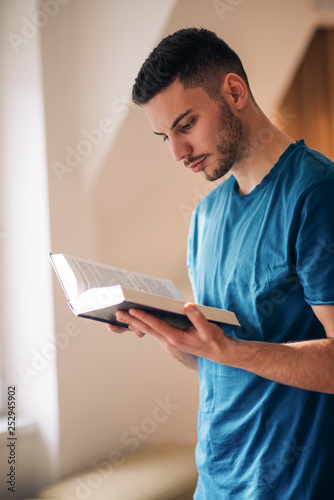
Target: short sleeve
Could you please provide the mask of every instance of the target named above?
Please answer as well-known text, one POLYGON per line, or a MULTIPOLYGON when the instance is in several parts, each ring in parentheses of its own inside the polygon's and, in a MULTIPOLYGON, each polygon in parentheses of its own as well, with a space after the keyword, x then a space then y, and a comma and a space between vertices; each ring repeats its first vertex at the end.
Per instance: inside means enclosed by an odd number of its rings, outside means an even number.
POLYGON ((318 184, 307 191, 299 202, 297 212, 297 236, 295 249, 296 253, 296 267, 297 273, 304 290, 305 301, 311 305, 334 304, 334 180, 330 179, 318 184))

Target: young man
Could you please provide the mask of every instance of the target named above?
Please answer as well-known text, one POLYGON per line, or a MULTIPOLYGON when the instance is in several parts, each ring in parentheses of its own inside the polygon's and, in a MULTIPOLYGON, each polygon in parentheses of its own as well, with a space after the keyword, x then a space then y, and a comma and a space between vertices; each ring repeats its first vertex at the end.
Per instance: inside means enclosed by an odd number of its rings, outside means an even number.
POLYGON ((303 141, 296 142, 279 130, 267 119, 254 100, 240 58, 213 33, 203 29, 183 29, 167 37, 156 47, 142 66, 133 88, 133 100, 144 108, 155 133, 167 142, 174 158, 196 173, 200 172, 210 181, 232 174, 200 202, 193 215, 189 235, 188 258, 189 273, 197 303, 234 310, 241 324, 238 328, 226 325, 222 328, 207 322, 193 304, 187 304, 185 308, 193 326, 184 332, 142 311, 133 310, 118 317, 140 336, 151 334, 171 353, 186 364, 199 368, 200 399, 196 456, 199 478, 195 496, 197 500, 236 499, 240 500, 271 499, 329 500, 334 498, 333 450, 334 444, 334 170, 331 160, 307 147, 303 141))

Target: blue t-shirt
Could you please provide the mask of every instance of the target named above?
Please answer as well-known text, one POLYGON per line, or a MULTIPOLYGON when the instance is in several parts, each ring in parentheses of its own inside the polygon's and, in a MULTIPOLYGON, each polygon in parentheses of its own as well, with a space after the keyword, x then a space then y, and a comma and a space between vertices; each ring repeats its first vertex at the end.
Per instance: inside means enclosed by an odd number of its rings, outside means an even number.
MULTIPOLYGON (((188 267, 196 301, 201 304, 232 310, 238 317, 241 327, 223 325, 226 335, 248 340, 281 343, 326 337, 324 329, 312 311, 311 305, 334 304, 334 169, 331 161, 300 141, 289 146, 269 173, 249 194, 239 195, 237 180, 232 176, 216 188, 200 202, 192 217, 188 247, 188 267)), ((200 500, 278 500, 334 500, 334 396, 297 389, 270 381, 246 371, 199 358, 200 396, 196 456, 199 478, 195 499, 200 500)))

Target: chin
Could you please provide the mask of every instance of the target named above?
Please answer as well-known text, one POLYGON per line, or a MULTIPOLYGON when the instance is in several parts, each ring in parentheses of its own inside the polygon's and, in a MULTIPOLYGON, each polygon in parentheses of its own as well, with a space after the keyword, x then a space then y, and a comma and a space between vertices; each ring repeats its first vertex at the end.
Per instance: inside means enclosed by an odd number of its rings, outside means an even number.
POLYGON ((223 169, 225 170, 219 169, 218 169, 211 174, 209 172, 205 172, 205 170, 202 171, 203 176, 204 174, 205 179, 211 182, 215 181, 225 176, 229 172, 230 168, 228 169, 223 169))

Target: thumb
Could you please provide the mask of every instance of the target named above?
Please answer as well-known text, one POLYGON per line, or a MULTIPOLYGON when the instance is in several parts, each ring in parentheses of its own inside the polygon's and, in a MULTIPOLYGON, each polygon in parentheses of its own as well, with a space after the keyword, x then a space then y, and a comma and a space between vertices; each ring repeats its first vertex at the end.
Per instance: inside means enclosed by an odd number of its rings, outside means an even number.
POLYGON ((186 303, 184 307, 186 315, 194 326, 197 328, 195 329, 200 329, 206 326, 207 326, 208 322, 203 313, 192 303, 186 303))

